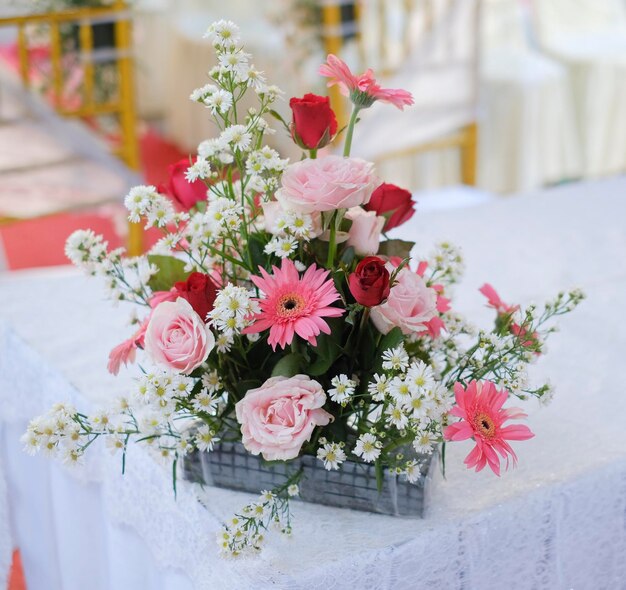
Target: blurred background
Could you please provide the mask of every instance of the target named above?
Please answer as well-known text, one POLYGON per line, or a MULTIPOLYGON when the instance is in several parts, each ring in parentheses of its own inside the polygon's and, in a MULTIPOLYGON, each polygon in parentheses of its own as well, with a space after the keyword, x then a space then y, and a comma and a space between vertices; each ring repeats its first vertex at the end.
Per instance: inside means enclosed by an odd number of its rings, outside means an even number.
MULTIPOLYGON (((64 264, 63 242, 73 228, 88 227, 106 235, 112 247, 130 240, 121 202, 128 187, 139 182, 157 185, 167 181, 169 164, 194 153, 199 141, 214 134, 205 110, 189 100, 190 91, 204 84, 214 56, 203 34, 211 21, 224 17, 236 21, 257 67, 289 96, 327 92, 316 70, 328 51, 339 55, 358 71, 371 66, 387 86, 412 90, 417 104, 403 114, 387 107, 369 108, 358 127, 355 154, 376 161, 381 179, 415 190, 421 210, 464 207, 558 184, 625 173, 626 157, 626 0, 274 0, 265 2, 200 0, 0 0, 0 269, 7 270, 64 264)), ((285 155, 300 157, 288 134, 278 131, 270 142, 285 155)), ((135 250, 150 245, 151 236, 130 235, 135 250)), ((346 105, 331 95, 338 117, 345 120, 346 105)), ((290 116, 287 100, 279 107, 286 118, 290 116)))

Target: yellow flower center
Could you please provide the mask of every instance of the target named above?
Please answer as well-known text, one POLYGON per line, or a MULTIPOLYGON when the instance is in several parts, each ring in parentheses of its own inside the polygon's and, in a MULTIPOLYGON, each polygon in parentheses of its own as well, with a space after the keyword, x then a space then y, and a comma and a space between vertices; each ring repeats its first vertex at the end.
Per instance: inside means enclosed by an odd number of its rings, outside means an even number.
POLYGON ((279 317, 291 317, 300 313, 305 306, 306 302, 302 296, 296 293, 287 293, 280 298, 277 303, 276 312, 279 317))
POLYGON ((491 438, 495 437, 496 431, 496 426, 494 421, 487 413, 481 413, 477 414, 474 420, 474 424, 476 428, 481 434, 487 438, 491 438))

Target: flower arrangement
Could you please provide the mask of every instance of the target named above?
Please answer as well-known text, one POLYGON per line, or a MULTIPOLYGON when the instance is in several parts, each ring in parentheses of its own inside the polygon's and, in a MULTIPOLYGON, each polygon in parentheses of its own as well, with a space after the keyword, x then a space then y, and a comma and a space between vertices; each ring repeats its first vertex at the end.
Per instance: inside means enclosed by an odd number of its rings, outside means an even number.
MULTIPOLYGON (((270 461, 289 461, 304 454, 316 457, 327 470, 339 470, 346 461, 369 463, 415 483, 420 474, 420 455, 431 453, 441 443, 472 439, 475 445, 464 462, 478 472, 487 466, 497 475, 518 458, 510 442, 532 438, 521 409, 508 406, 508 398, 550 400, 551 387, 528 385, 527 366, 543 353, 546 336, 555 329, 549 320, 572 310, 584 296, 578 291, 560 294, 542 309, 505 304, 489 284, 480 289, 496 312, 493 329, 477 331, 452 308, 451 289, 464 267, 458 250, 443 243, 426 259, 410 259, 411 243, 389 238, 387 232, 410 219, 415 211, 411 193, 376 178, 373 164, 349 156, 359 111, 382 101, 401 109, 414 101, 407 91, 381 88, 370 70, 358 77, 332 54, 319 70, 348 97, 354 107, 348 126, 340 130, 327 98, 310 94, 290 100, 292 123, 287 123, 273 108, 281 92, 268 84, 240 45, 236 25, 220 20, 207 30, 217 53, 218 63, 209 73, 212 82, 192 92, 191 99, 207 109, 216 123, 216 136, 200 143, 195 159, 172 166, 170 182, 164 187, 137 186, 125 198, 130 220, 163 230, 163 237, 146 257, 127 258, 90 231, 77 231, 68 238, 67 255, 76 266, 104 279, 111 299, 138 304, 143 311, 130 338, 111 351, 108 367, 115 374, 142 352, 142 370, 134 390, 111 407, 89 417, 62 403, 32 421, 23 439, 28 449, 60 455, 67 463, 79 463, 86 449, 99 437, 124 455, 131 441, 146 446, 164 461, 172 462, 175 488, 177 462, 192 450, 211 452, 220 441, 241 441, 248 452, 270 461), (266 117, 276 118, 304 151, 302 160, 290 164, 262 140, 270 130, 266 117), (251 90, 258 98, 258 106, 240 113, 239 102, 251 90), (323 147, 344 140, 343 156, 317 153, 323 147)), ((306 483, 296 471, 277 489, 266 491, 225 526, 217 542, 226 554, 260 547, 264 531, 274 522, 285 532, 291 531, 289 500, 306 483)))

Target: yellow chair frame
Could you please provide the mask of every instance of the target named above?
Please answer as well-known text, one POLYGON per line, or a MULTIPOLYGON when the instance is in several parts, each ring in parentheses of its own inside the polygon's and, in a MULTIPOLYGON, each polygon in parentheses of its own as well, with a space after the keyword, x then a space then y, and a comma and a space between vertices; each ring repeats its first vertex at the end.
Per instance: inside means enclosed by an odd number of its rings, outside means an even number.
MULTIPOLYGON (((77 108, 57 107, 58 112, 64 116, 82 118, 105 115, 118 115, 121 133, 121 144, 114 152, 131 169, 138 170, 140 165, 137 139, 134 79, 134 66, 132 54, 132 22, 128 4, 123 0, 115 0, 110 6, 80 8, 44 13, 36 13, 4 17, 0 17, 0 26, 17 27, 19 66, 22 83, 27 89, 31 87, 31 73, 27 27, 35 25, 50 27, 50 54, 52 77, 52 92, 59 105, 63 86, 62 52, 60 28, 65 23, 77 23, 79 32, 79 50, 84 66, 84 75, 82 89, 82 104, 77 108), (93 23, 108 19, 114 22, 115 34, 115 61, 117 65, 119 85, 119 92, 116 99, 105 103, 96 102, 94 95, 93 23)), ((128 249, 131 256, 141 253, 143 241, 143 232, 140 224, 130 224, 129 230, 128 249)))
MULTIPOLYGON (((452 134, 440 139, 399 151, 390 152, 381 157, 381 161, 411 156, 426 152, 451 148, 459 148, 461 157, 461 178, 463 183, 467 185, 476 185, 478 126, 473 122, 452 134)), ((346 0, 320 0, 322 5, 322 36, 326 53, 339 55, 343 46, 341 15, 341 5, 346 3, 346 0)), ((341 127, 348 121, 348 114, 345 107, 345 99, 341 94, 337 85, 329 89, 330 100, 341 127)), ((379 37, 379 54, 384 57, 386 53, 386 41, 381 24, 385 22, 385 9, 384 0, 380 0, 378 4, 379 10, 378 21, 381 25, 381 29, 379 37)), ((404 27, 402 43, 405 55, 409 54, 411 47, 411 42, 408 27, 404 27)), ((357 25, 362 17, 359 0, 354 0, 355 14, 357 25)), ((357 26, 356 35, 360 54, 364 55, 362 40, 360 34, 360 27, 357 26)), ((408 13, 412 8, 415 0, 403 0, 404 10, 408 13)), ((431 3, 425 1, 424 6, 427 11, 431 3)), ((383 67, 382 75, 391 73, 383 67)), ((409 23, 407 18, 404 23, 409 23)))

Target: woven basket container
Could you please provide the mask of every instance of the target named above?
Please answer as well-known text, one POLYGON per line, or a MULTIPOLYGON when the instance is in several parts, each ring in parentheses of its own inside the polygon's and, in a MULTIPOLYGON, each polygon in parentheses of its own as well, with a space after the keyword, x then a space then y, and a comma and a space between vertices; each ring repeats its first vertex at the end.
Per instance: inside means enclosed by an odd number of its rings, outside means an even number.
POLYGON ((382 490, 378 491, 374 465, 345 461, 339 470, 326 471, 322 462, 313 456, 306 455, 287 462, 266 463, 261 457, 248 453, 241 443, 224 442, 216 445, 212 452, 195 451, 186 457, 184 467, 186 479, 214 486, 255 493, 283 485, 288 476, 301 469, 304 473, 299 485, 300 491, 299 498, 307 502, 390 515, 420 518, 423 514, 430 481, 429 473, 435 470, 436 455, 413 455, 421 463, 421 474, 416 483, 409 483, 402 477, 384 470, 382 490))

